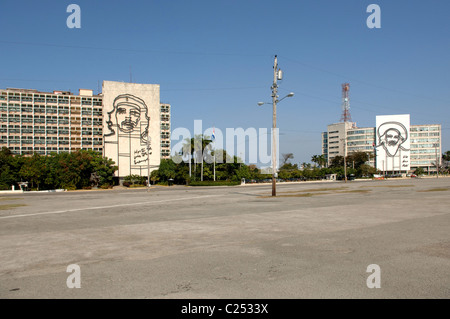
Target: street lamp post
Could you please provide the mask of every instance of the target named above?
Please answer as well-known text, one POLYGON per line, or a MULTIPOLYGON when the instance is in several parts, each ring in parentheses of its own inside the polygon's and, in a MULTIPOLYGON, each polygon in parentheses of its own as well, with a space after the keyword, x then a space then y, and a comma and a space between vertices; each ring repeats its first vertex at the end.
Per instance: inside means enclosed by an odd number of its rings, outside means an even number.
MULTIPOLYGON (((272 92, 272 98, 273 114, 272 137, 272 196, 276 196, 276 189, 277 167, 276 140, 276 111, 277 103, 285 98, 294 96, 294 93, 290 93, 278 101, 278 89, 277 80, 282 80, 282 71, 278 68, 277 57, 275 54, 274 65, 273 85, 271 86, 272 92)), ((258 105, 261 106, 265 104, 270 104, 263 102, 258 102, 258 105)))
POLYGON ((147 188, 147 193, 150 189, 150 134, 147 138, 147 171, 148 175, 147 188))
MULTIPOLYGON (((346 160, 346 153, 347 153, 346 151, 347 137, 345 137, 341 139, 344 143, 343 142, 344 154, 344 180, 346 184, 347 181, 347 177, 346 160)), ((345 132, 344 134, 346 134, 345 132)))
POLYGON ((437 149, 437 145, 435 146, 436 162, 436 178, 440 177, 439 176, 439 171, 440 161, 438 155, 437 149))

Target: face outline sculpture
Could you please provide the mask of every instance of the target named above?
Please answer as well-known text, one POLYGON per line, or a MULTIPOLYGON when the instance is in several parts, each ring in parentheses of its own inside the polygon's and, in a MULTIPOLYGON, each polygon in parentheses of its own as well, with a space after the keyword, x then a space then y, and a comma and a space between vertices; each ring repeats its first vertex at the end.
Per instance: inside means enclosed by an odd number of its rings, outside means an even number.
POLYGON ((121 132, 128 133, 132 132, 136 128, 139 123, 141 112, 139 106, 133 103, 129 103, 128 101, 117 102, 117 105, 114 106, 116 110, 115 114, 117 126, 121 132))
POLYGON ((104 136, 110 136, 116 134, 115 128, 116 126, 121 133, 131 133, 139 130, 141 143, 146 144, 148 137, 150 119, 148 115, 148 108, 144 101, 140 98, 130 94, 121 94, 116 97, 113 102, 113 109, 108 114, 107 128, 111 131, 104 136), (147 124, 144 128, 141 124, 146 122, 147 124))
POLYGON ((386 152, 389 157, 395 157, 399 149, 407 151, 408 150, 401 145, 408 139, 408 133, 404 125, 398 122, 386 122, 379 126, 377 133, 378 137, 378 146, 382 146, 386 152))

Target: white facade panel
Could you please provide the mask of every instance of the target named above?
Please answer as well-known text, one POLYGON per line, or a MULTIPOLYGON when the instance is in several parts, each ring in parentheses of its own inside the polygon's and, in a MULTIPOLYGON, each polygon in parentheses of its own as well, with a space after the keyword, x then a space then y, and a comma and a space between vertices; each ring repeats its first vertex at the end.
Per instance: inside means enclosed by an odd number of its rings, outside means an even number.
POLYGON ((376 153, 377 169, 381 171, 406 171, 410 170, 410 114, 404 114, 402 115, 390 115, 376 116, 376 153))
POLYGON ((142 176, 148 176, 148 166, 152 167, 159 166, 160 160, 160 86, 157 84, 142 84, 119 82, 103 81, 103 122, 104 144, 104 156, 113 159, 118 167, 116 172, 116 176, 123 177, 134 174, 142 176), (148 145, 150 149, 148 152, 148 145))

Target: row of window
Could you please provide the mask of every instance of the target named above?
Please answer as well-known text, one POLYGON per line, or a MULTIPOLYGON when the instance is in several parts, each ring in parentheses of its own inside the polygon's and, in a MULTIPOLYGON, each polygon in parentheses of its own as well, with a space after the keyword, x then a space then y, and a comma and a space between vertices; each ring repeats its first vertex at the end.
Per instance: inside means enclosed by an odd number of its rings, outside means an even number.
MULTIPOLYGON (((69 113, 70 109, 74 113, 80 113, 80 107, 58 106, 32 105, 10 104, 2 103, 0 106, 0 111, 8 112, 38 112, 65 113, 69 113)), ((82 112, 88 112, 89 115, 93 112, 94 115, 102 116, 102 109, 94 108, 81 108, 82 112)))
POLYGON ((369 140, 367 139, 375 140, 375 138, 374 134, 370 134, 366 135, 361 135, 351 136, 347 137, 347 140, 363 140, 361 139, 369 140))
MULTIPOLYGON (((432 153, 432 154, 436 153, 436 149, 413 149, 409 152, 412 154, 423 154, 432 153)), ((438 153, 440 152, 438 149, 438 153)))
MULTIPOLYGON (((9 138, 11 139, 9 140, 20 140, 20 139, 29 141, 36 140, 41 140, 46 141, 44 140, 51 141, 49 140, 58 141, 62 141, 77 140, 75 141, 84 140, 91 140, 100 141, 100 143, 103 139, 101 137, 97 138, 96 137, 92 138, 87 138, 83 137, 82 139, 78 137, 77 138, 71 137, 63 137, 47 136, 49 137, 41 136, 14 136, 9 138)), ((7 139, 7 136, 2 135, 1 138, 3 139, 7 139)))
POLYGON ((22 118, 22 120, 19 118, 8 118, 10 119, 2 118, 0 116, 0 122, 3 123, 35 123, 46 124, 44 123, 51 124, 65 124, 80 125, 87 125, 102 126, 102 122, 100 121, 73 121, 71 122, 67 120, 49 120, 36 118, 34 119, 22 118))
POLYGON ((359 130, 349 131, 348 130, 347 135, 373 135, 375 134, 375 130, 373 127, 373 129, 359 130))
POLYGON ((412 137, 416 137, 433 136, 438 136, 440 135, 439 132, 430 132, 428 133, 411 133, 410 136, 412 137))
MULTIPOLYGON (((53 104, 62 103, 67 104, 70 102, 80 104, 80 98, 75 96, 71 98, 62 96, 58 97, 41 95, 34 95, 33 97, 27 96, 8 95, 9 96, 1 95, 0 100, 11 102, 10 101, 26 102, 45 103, 55 103, 53 104)), ((81 103, 85 105, 91 105, 102 106, 102 100, 94 98, 89 98, 83 97, 81 99, 81 103)))
POLYGON ((415 139, 411 139, 411 143, 418 143, 435 142, 439 142, 439 138, 417 138, 415 139))
POLYGON ((364 140, 362 141, 358 141, 348 142, 347 144, 348 146, 363 145, 371 145, 375 142, 372 140, 364 140))
POLYGON ((430 160, 428 161, 411 161, 411 165, 434 165, 434 162, 430 160))
POLYGON ((437 148, 435 147, 439 148, 439 144, 411 144, 411 148, 437 148))
MULTIPOLYGON (((11 139, 10 141, 9 139, 9 144, 37 144, 43 145, 48 144, 55 145, 59 144, 60 145, 69 145, 70 143, 69 141, 55 141, 49 140, 51 141, 35 140, 27 140, 11 139)), ((82 140, 83 145, 102 145, 102 141, 88 141, 82 140)), ((5 140, 0 140, 0 144, 8 144, 5 140)), ((80 141, 72 141, 71 143, 74 144, 80 144, 80 141)))
POLYGON ((416 132, 433 131, 439 131, 439 127, 437 126, 432 126, 430 127, 426 126, 424 127, 411 127, 410 130, 412 132, 416 132))
POLYGON ((411 159, 431 159, 436 160, 436 156, 430 155, 413 155, 412 154, 411 159))

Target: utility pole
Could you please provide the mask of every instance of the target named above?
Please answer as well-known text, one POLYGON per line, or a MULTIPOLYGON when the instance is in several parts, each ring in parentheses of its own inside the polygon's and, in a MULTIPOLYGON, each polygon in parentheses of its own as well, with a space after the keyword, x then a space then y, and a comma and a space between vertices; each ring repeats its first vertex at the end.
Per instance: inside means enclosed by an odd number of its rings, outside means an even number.
POLYGON ((148 179, 147 192, 149 191, 150 187, 150 137, 148 134, 147 139, 147 157, 148 155, 147 164, 148 174, 147 174, 148 179))
MULTIPOLYGON (((347 181, 347 172, 346 165, 347 167, 346 162, 346 146, 347 140, 345 136, 343 139, 340 140, 343 140, 344 144, 344 178, 346 184, 347 181)), ((343 133, 346 134, 346 133, 347 132, 343 133)))
POLYGON ((191 168, 192 156, 191 151, 192 153, 192 140, 189 140, 189 176, 191 179, 191 168))
POLYGON ((440 162, 438 157, 437 146, 435 146, 436 163, 437 179, 439 176, 439 162, 440 162))
POLYGON ((277 55, 275 55, 274 64, 274 73, 272 89, 273 114, 273 118, 272 139, 272 196, 276 196, 276 179, 277 175, 276 170, 277 163, 276 162, 277 158, 276 149, 276 120, 277 94, 277 81, 279 74, 278 66, 277 61, 277 55))
MULTIPOLYGON (((276 150, 277 152, 276 141, 276 111, 277 103, 288 97, 294 96, 294 92, 290 92, 290 93, 279 100, 278 99, 278 89, 277 80, 282 80, 282 71, 278 68, 277 57, 275 54, 274 65, 273 84, 271 88, 272 90, 272 96, 273 116, 272 139, 272 196, 276 196, 276 189, 277 167, 277 157, 276 150)), ((261 106, 265 104, 269 104, 271 103, 258 102, 258 106, 261 106)))

